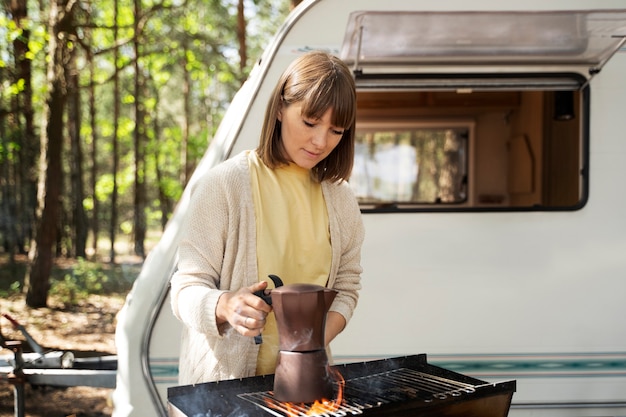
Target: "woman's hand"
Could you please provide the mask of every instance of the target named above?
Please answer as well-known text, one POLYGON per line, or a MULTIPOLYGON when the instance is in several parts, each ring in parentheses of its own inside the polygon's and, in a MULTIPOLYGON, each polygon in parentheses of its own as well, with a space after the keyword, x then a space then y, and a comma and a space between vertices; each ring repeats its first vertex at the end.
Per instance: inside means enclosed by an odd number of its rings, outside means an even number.
POLYGON ((218 326, 227 322, 242 335, 251 337, 260 335, 265 325, 266 316, 273 309, 259 297, 253 294, 254 292, 267 289, 268 284, 265 280, 251 286, 243 288, 235 292, 226 292, 219 298, 216 309, 216 314, 218 326))
POLYGON ((326 318, 325 335, 325 343, 327 347, 333 339, 344 329, 346 325, 346 321, 344 317, 339 313, 333 311, 329 311, 326 318))

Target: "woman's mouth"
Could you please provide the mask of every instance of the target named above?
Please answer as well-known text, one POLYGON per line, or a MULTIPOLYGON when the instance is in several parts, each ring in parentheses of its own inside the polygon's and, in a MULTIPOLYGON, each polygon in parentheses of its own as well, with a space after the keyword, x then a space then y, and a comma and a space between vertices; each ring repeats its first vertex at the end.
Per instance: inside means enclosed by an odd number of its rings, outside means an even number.
POLYGON ((309 151, 305 149, 303 149, 304 153, 309 157, 313 159, 316 159, 320 157, 321 153, 313 152, 309 151))

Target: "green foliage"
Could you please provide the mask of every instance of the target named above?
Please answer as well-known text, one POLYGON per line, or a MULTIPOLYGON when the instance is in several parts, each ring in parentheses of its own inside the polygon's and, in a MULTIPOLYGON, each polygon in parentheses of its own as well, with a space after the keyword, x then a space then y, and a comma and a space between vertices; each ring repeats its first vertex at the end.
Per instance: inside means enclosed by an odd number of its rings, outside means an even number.
POLYGON ((0 287, 0 297, 5 298, 7 298, 13 295, 18 294, 21 292, 22 285, 20 281, 13 281, 9 286, 8 288, 4 288, 0 287))
MULTIPOLYGON (((82 171, 84 188, 82 203, 91 225, 97 221, 101 235, 113 227, 116 232, 129 232, 134 212, 134 172, 137 166, 146 184, 145 211, 150 227, 161 228, 160 218, 168 216, 183 192, 181 155, 186 155, 188 166, 195 167, 203 155, 235 93, 249 70, 287 15, 289 0, 245 1, 248 63, 244 69, 240 69, 237 30, 237 0, 192 0, 174 2, 157 0, 140 0, 140 15, 135 15, 133 0, 117 0, 119 14, 115 18, 113 0, 76 3, 78 13, 66 22, 78 34, 80 42, 68 38, 65 47, 76 55, 75 70, 79 75, 80 116, 68 113, 65 118, 79 121, 80 143, 83 153, 82 171), (142 132, 141 152, 146 156, 145 165, 135 164, 135 131, 142 132), (111 225, 113 181, 117 184, 117 225, 111 225), (117 168, 113 166, 114 139, 119 158, 117 168), (135 105, 142 110, 142 120, 135 121, 135 105), (113 79, 118 79, 119 93, 114 95, 113 79), (138 36, 139 53, 134 49, 133 36, 138 36), (142 32, 134 33, 138 17, 142 32), (91 108, 90 95, 93 91, 96 104, 91 108), (139 96, 135 90, 136 80, 141 89, 139 96)), ((47 63, 49 2, 36 3, 28 1, 28 18, 16 24, 8 11, 9 2, 0 7, 0 113, 10 115, 0 119, 0 163, 8 162, 7 172, 23 173, 30 178, 10 178, 21 189, 31 181, 36 185, 38 166, 24 166, 25 152, 38 152, 25 138, 38 138, 48 97, 47 63), (16 38, 27 40, 26 56, 32 66, 31 80, 34 132, 24 132, 24 114, 13 114, 17 102, 25 103, 27 85, 19 77, 13 42, 16 38)), ((72 253, 68 248, 77 247, 70 240, 74 234, 69 193, 75 154, 68 145, 63 152, 64 175, 58 180, 63 182, 63 212, 64 253, 72 253)), ((69 289, 77 285, 74 271, 59 280, 59 288, 69 289)), ((0 189, 0 200, 16 198, 18 193, 6 194, 0 189)), ((35 212, 32 206, 24 211, 35 212)))
MULTIPOLYGON (((54 266, 50 280, 51 289, 49 295, 56 297, 67 306, 75 305, 86 299, 89 294, 102 294, 107 295, 127 293, 138 276, 141 269, 141 263, 135 263, 114 265, 107 263, 100 263, 79 258, 74 262, 64 262, 54 266)), ((27 269, 27 263, 25 259, 20 259, 10 263, 8 255, 0 253, 0 297, 11 297, 18 296, 22 293, 27 269)))
POLYGON ((49 295, 56 297, 67 306, 75 305, 86 298, 91 294, 99 294, 122 293, 127 291, 131 284, 124 279, 120 279, 119 272, 114 268, 109 267, 107 269, 104 264, 88 261, 82 258, 78 258, 77 263, 70 269, 65 271, 63 276, 59 278, 52 278, 49 295))
POLYGON ((132 233, 133 229, 133 223, 129 220, 125 220, 127 221, 123 221, 120 225, 120 228, 124 234, 129 235, 132 233))
POLYGON ((105 174, 100 176, 96 183, 96 196, 97 200, 103 202, 109 199, 109 198, 113 192, 114 185, 113 176, 112 174, 105 174))
POLYGON ((160 186, 161 186, 165 194, 169 198, 174 201, 178 201, 182 195, 183 190, 182 185, 177 179, 171 178, 165 178, 160 182, 160 186))
POLYGON ((19 79, 16 83, 11 84, 8 89, 9 94, 14 95, 16 95, 25 90, 24 89, 25 82, 23 79, 19 79))

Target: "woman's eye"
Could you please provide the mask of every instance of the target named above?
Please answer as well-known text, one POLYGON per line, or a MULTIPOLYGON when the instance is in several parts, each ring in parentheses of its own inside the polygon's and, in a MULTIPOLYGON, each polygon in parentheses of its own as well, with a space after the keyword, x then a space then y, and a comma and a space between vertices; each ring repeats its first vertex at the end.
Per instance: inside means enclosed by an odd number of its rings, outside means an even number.
MULTIPOLYGON (((304 125, 310 128, 312 128, 316 126, 317 124, 317 122, 303 119, 303 121, 304 125)), ((344 134, 344 130, 335 129, 331 129, 331 132, 335 135, 341 136, 344 134)))

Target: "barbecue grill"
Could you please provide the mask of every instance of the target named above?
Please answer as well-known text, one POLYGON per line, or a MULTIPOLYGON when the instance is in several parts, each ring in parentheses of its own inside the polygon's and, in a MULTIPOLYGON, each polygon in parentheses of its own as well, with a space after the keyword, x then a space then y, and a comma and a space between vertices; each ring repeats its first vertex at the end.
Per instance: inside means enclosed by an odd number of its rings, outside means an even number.
POLYGON ((342 391, 342 400, 335 408, 311 414, 308 404, 293 404, 283 403, 275 399, 272 392, 273 382, 272 375, 168 388, 168 409, 170 417, 195 416, 276 416, 280 417, 317 415, 324 416, 343 416, 358 415, 375 416, 502 417, 507 417, 515 387, 516 381, 489 383, 429 364, 425 354, 333 366, 332 369, 341 375, 344 382, 337 382, 336 389, 342 391))

